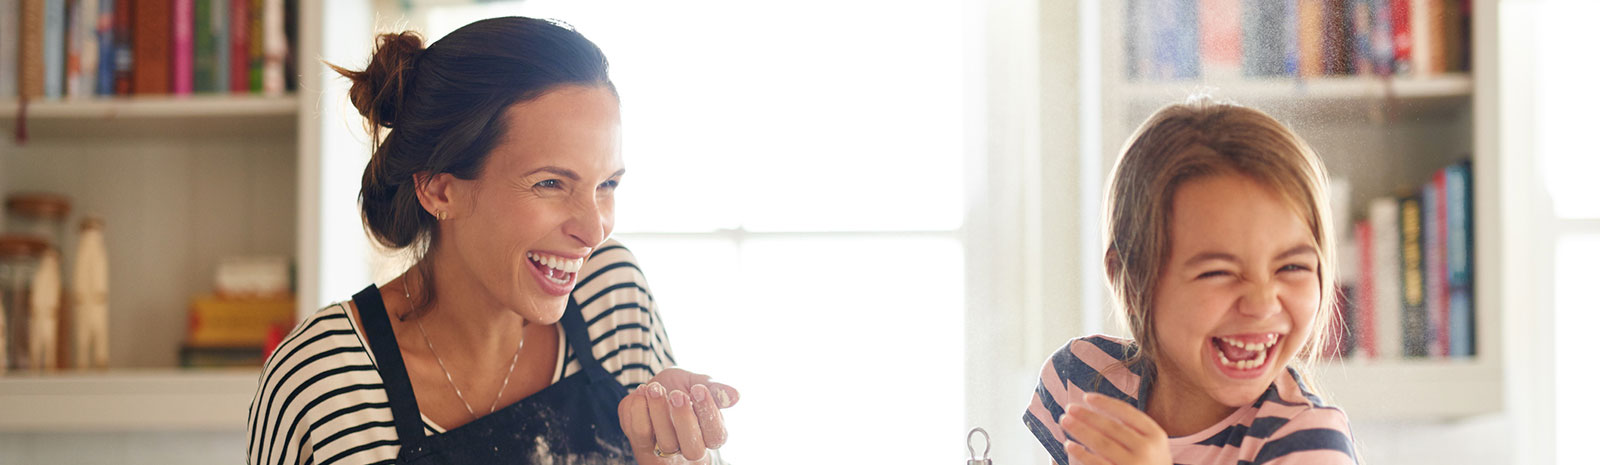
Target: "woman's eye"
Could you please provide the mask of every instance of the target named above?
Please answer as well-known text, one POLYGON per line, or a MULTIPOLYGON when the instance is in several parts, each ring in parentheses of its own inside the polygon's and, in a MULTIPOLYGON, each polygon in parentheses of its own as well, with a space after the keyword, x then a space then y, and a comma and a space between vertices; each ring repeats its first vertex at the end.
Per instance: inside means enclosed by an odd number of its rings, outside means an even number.
POLYGON ((620 183, 620 180, 608 180, 601 184, 600 188, 602 189, 609 190, 616 189, 620 183))
POLYGON ((546 180, 540 181, 535 184, 534 187, 540 189, 559 189, 561 186, 561 181, 557 179, 548 179, 546 180))

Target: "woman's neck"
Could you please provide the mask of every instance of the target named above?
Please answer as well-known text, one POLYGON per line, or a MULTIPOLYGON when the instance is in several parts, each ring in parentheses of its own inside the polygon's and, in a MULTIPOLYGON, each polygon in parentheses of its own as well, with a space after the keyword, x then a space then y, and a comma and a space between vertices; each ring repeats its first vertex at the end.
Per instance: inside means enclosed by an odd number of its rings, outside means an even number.
POLYGON ((1225 419, 1238 409, 1220 403, 1205 393, 1203 389, 1183 378, 1175 368, 1166 363, 1157 362, 1157 373, 1161 376, 1156 376, 1147 401, 1146 413, 1171 437, 1186 436, 1197 433, 1225 419))
POLYGON ((429 266, 428 276, 432 284, 429 307, 406 321, 424 325, 429 340, 436 346, 449 345, 453 350, 466 352, 470 360, 497 361, 505 357, 505 347, 516 345, 525 323, 522 317, 506 308, 480 283, 476 282, 457 255, 436 249, 426 264, 415 265, 400 277, 411 287, 414 301, 422 301, 415 291, 423 287, 420 267, 429 266))

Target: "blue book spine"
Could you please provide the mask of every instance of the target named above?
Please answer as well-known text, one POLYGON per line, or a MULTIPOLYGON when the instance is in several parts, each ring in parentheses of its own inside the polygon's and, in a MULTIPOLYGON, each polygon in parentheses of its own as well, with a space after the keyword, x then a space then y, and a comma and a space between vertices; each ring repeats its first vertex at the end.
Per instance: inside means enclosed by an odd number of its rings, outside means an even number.
POLYGON ((1464 161, 1445 168, 1446 193, 1447 197, 1448 284, 1451 292, 1450 305, 1450 355, 1460 357, 1475 356, 1474 265, 1474 233, 1471 165, 1469 161, 1464 161))
POLYGON ((45 29, 43 42, 44 50, 44 87, 46 99, 60 99, 64 94, 66 42, 65 44, 66 22, 65 0, 45 0, 45 29))
POLYGON ((115 94, 116 49, 113 25, 115 0, 100 0, 95 35, 98 44, 99 64, 95 81, 95 94, 108 96, 115 94))
POLYGON ((1283 5, 1284 17, 1280 25, 1282 29, 1280 33, 1283 42, 1282 49, 1285 74, 1289 76, 1299 76, 1299 4, 1298 0, 1282 0, 1283 5))

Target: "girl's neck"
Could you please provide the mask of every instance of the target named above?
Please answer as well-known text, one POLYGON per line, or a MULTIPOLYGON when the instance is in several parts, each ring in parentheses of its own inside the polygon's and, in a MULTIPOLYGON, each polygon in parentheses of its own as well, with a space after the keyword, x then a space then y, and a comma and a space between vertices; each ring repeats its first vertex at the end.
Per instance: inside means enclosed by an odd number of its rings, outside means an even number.
POLYGON ((1205 393, 1203 389, 1184 379, 1175 368, 1166 363, 1157 362, 1157 370, 1158 376, 1154 377, 1153 385, 1149 390, 1149 398, 1146 403, 1146 412, 1171 438, 1192 435, 1221 422, 1238 409, 1221 403, 1205 393))

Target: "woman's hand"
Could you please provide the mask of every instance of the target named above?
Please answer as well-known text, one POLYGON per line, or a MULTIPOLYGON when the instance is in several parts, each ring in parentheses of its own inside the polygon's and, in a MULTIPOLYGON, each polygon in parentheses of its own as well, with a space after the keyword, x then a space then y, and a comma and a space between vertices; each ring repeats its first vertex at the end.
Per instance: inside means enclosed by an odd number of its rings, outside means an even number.
POLYGON ((1060 419, 1060 426, 1077 441, 1068 441, 1065 452, 1073 462, 1089 465, 1146 465, 1150 464, 1171 465, 1172 461, 1166 433, 1153 419, 1130 404, 1102 395, 1090 393, 1086 395, 1084 404, 1070 404, 1060 419))
POLYGON ((697 374, 676 368, 670 368, 663 371, 622 400, 618 408, 621 425, 630 442, 635 458, 640 465, 695 464, 709 463, 708 450, 720 448, 727 441, 727 433, 720 410, 737 404, 739 398, 736 390, 729 386, 709 381, 709 376, 697 374))

